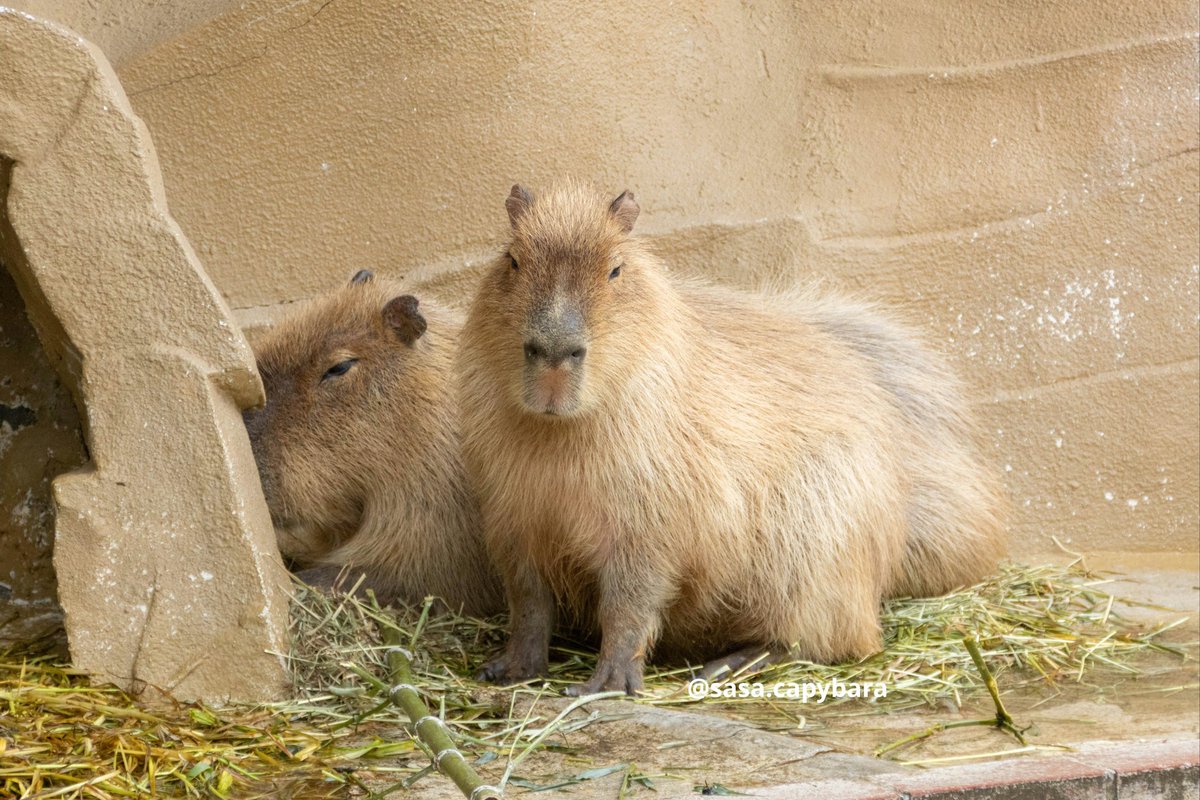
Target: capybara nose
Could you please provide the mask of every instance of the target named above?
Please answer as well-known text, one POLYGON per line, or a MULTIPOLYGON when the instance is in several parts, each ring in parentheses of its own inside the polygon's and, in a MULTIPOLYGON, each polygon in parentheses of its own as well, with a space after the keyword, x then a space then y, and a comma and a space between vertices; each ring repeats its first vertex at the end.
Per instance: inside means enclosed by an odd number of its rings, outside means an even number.
POLYGON ((536 309, 529 320, 530 324, 525 333, 524 352, 527 364, 545 364, 553 369, 563 365, 574 367, 580 365, 586 354, 586 329, 580 309, 573 304, 558 298, 536 309))
POLYGON ((524 352, 527 362, 532 363, 542 362, 553 368, 557 367, 566 362, 574 366, 580 364, 586 355, 587 349, 583 342, 575 339, 568 340, 548 341, 535 338, 527 341, 524 345, 524 352))

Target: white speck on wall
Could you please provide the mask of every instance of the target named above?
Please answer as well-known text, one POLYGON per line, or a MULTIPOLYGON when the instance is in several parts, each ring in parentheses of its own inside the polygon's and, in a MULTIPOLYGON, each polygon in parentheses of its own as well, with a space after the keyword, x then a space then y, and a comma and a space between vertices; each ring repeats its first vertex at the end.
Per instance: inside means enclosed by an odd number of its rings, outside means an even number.
POLYGON ((1105 491, 1104 496, 1105 500, 1111 502, 1115 499, 1114 493, 1110 491, 1105 491))
POLYGON ((1135 498, 1131 498, 1126 501, 1126 504, 1132 509, 1137 507, 1139 503, 1139 500, 1135 498))
POLYGON ((200 576, 205 582, 210 581, 215 577, 212 573, 205 571, 201 571, 200 576))
POLYGON ((1119 296, 1108 298, 1108 303, 1110 310, 1110 324, 1114 337, 1120 339, 1121 335, 1121 327, 1123 323, 1123 317, 1119 307, 1121 300, 1119 296))

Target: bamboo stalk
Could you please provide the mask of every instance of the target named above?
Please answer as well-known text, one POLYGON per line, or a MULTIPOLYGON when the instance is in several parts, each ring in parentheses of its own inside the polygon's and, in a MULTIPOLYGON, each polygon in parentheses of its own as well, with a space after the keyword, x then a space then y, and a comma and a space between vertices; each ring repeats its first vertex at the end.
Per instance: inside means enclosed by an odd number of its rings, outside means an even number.
POLYGON ((973 636, 966 636, 962 641, 982 678, 987 689, 993 700, 996 709, 995 726, 1010 733, 1023 745, 1027 744, 1020 730, 1016 728, 1014 720, 1005 708, 1000 697, 997 683, 992 672, 983 659, 976 640, 973 636))
POLYGON ((927 766, 939 764, 955 763, 969 760, 1001 758, 1007 756, 1033 752, 1052 751, 1058 752, 1071 751, 1070 747, 1058 745, 1027 745, 1022 747, 983 753, 964 754, 953 756, 905 761, 897 761, 898 764, 913 766, 927 766))
POLYGON ((973 726, 986 726, 998 728, 1014 736, 1021 745, 1028 745, 1022 733, 1016 726, 1014 720, 1003 705, 994 675, 984 660, 974 636, 964 636, 963 642, 993 701, 997 713, 992 718, 936 723, 925 730, 908 736, 877 748, 873 753, 876 757, 930 738, 938 733, 949 729, 973 726))
POLYGON ((409 717, 416 735, 434 754, 433 763, 437 770, 452 780, 468 800, 502 800, 502 791, 497 787, 485 784, 456 746, 442 720, 429 714, 414 685, 409 655, 400 644, 400 630, 386 625, 383 629, 383 639, 387 647, 389 673, 392 686, 387 691, 388 698, 409 717))
POLYGON ((992 719, 974 719, 968 720, 936 723, 923 731, 915 733, 893 742, 876 748, 874 752, 875 757, 880 757, 892 751, 931 737, 943 731, 955 728, 974 726, 994 726, 996 722, 992 719))

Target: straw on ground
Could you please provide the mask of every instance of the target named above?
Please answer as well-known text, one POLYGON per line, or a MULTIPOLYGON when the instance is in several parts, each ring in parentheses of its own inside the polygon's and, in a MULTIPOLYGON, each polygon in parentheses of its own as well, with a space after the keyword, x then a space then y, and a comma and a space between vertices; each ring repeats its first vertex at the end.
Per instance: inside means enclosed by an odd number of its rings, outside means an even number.
MULTIPOLYGON (((0 658, 0 796, 118 798, 154 794, 196 797, 345 796, 349 790, 381 797, 423 780, 445 780, 433 771, 429 747, 414 737, 409 714, 397 708, 387 690, 397 681, 419 688, 431 715, 439 719, 473 769, 492 782, 531 785, 517 774, 523 759, 554 743, 557 734, 605 723, 612 715, 586 708, 541 710, 567 683, 586 679, 595 661, 587 647, 556 643, 551 679, 511 693, 485 689, 469 677, 503 643, 503 621, 431 614, 432 604, 416 609, 384 609, 368 597, 328 596, 298 586, 293 610, 291 663, 296 698, 272 705, 213 708, 198 704, 164 704, 145 708, 116 688, 93 685, 79 672, 45 659, 0 658), (390 677, 396 646, 412 652, 411 679, 396 681, 390 677), (395 643, 384 643, 380 630, 394 631, 395 643)), ((1179 652, 1158 640, 1166 625, 1147 630, 1120 616, 1121 604, 1104 591, 1105 580, 1074 564, 1068 567, 1005 565, 993 579, 941 598, 890 601, 883 612, 887 649, 860 662, 830 666, 798 662, 747 671, 736 678, 749 681, 886 682, 886 699, 832 699, 820 708, 804 707, 803 713, 839 726, 840 714, 862 714, 962 702, 987 690, 985 674, 993 675, 997 694, 1032 683, 1074 682, 1096 670, 1138 672, 1137 656, 1152 650, 1179 652), (964 633, 976 642, 981 671, 963 644, 964 633)), ((796 705, 751 698, 692 700, 684 690, 685 670, 662 668, 647 670, 645 696, 636 702, 668 706, 701 703, 765 726, 795 723, 796 705)), ((592 779, 599 771, 591 770, 559 778, 568 783, 592 779)))

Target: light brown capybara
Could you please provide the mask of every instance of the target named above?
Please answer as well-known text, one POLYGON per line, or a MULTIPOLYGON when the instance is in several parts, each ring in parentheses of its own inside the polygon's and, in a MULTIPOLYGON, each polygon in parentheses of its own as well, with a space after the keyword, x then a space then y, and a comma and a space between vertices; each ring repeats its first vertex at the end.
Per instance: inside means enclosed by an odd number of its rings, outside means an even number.
MULTIPOLYGON (((485 615, 503 608, 502 592, 483 545, 478 508, 463 470, 451 369, 462 318, 422 303, 387 281, 362 270, 350 283, 302 308, 263 335, 254 348, 266 392, 265 407, 245 413, 246 425, 282 553, 304 565, 346 566, 367 576, 365 583, 385 602, 396 599, 415 604, 434 594, 452 608, 485 615)), ((325 581, 331 576, 328 569, 315 573, 325 581)))
POLYGON ((466 464, 480 500, 488 547, 504 582, 512 619, 507 650, 481 670, 484 679, 513 682, 546 672, 549 637, 559 612, 602 635, 594 676, 570 693, 640 689, 644 660, 652 649, 671 657, 709 661, 704 674, 716 674, 765 653, 829 662, 865 656, 881 649, 880 603, 888 595, 935 595, 975 581, 990 570, 1004 551, 1001 495, 974 451, 972 427, 956 379, 918 337, 869 305, 816 295, 758 296, 674 278, 631 232, 639 209, 629 191, 610 201, 576 184, 565 184, 537 198, 518 185, 506 201, 513 232, 509 251, 487 271, 463 329, 457 366, 466 464))

